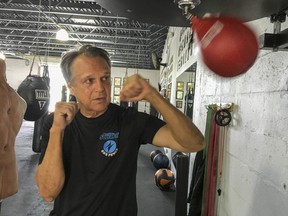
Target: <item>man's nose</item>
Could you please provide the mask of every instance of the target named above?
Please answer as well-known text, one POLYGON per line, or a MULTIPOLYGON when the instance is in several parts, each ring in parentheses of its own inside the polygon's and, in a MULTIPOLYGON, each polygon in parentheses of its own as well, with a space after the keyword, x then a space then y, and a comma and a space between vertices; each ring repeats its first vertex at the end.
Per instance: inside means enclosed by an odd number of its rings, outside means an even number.
POLYGON ((94 88, 95 90, 100 92, 103 91, 104 91, 104 85, 101 79, 97 79, 95 83, 94 84, 94 88))

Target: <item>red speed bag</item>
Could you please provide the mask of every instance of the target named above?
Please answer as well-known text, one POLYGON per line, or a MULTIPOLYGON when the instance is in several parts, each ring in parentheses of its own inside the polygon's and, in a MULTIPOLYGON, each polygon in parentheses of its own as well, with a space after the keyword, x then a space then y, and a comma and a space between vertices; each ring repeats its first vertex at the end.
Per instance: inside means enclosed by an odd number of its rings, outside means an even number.
POLYGON ((202 60, 209 69, 219 75, 225 77, 232 77, 246 72, 253 64, 257 58, 258 50, 258 41, 253 31, 239 20, 235 18, 226 16, 221 16, 219 17, 210 17, 199 19, 195 16, 192 20, 192 30, 195 35, 195 43, 200 49, 202 60))

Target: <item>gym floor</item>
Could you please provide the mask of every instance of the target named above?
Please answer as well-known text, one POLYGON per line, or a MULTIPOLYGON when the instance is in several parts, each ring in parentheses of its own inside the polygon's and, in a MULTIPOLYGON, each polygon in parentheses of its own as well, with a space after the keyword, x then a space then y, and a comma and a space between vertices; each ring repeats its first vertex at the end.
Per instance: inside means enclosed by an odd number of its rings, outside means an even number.
MULTIPOLYGON (((48 216, 54 204, 44 202, 38 194, 34 179, 35 170, 38 163, 39 154, 34 153, 32 150, 32 139, 34 126, 34 122, 24 121, 16 139, 15 148, 17 157, 19 174, 19 189, 18 193, 8 198, 3 200, 0 215, 3 216, 48 216)), ((137 186, 138 212, 138 216, 174 216, 175 198, 175 192, 167 192, 159 190, 154 183, 154 175, 156 171, 150 159, 150 152, 158 148, 151 145, 143 145, 140 150, 138 161, 137 186)))

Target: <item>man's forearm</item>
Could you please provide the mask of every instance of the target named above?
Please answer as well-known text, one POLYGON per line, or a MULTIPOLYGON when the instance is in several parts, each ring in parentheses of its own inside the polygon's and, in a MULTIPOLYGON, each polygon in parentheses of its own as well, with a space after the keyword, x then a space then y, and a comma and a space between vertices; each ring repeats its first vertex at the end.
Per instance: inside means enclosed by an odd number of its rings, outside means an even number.
POLYGON ((181 146, 188 150, 195 150, 195 147, 201 149, 204 145, 204 139, 202 134, 199 130, 193 123, 190 118, 186 116, 174 106, 171 104, 157 92, 156 88, 150 95, 146 98, 157 111, 160 112, 168 126, 173 137, 181 146))
POLYGON ((62 155, 62 143, 64 131, 53 130, 51 127, 50 132, 50 137, 48 145, 42 163, 38 167, 36 174, 36 182, 39 189, 39 193, 45 200, 49 202, 54 200, 62 190, 65 179, 65 176, 62 155))

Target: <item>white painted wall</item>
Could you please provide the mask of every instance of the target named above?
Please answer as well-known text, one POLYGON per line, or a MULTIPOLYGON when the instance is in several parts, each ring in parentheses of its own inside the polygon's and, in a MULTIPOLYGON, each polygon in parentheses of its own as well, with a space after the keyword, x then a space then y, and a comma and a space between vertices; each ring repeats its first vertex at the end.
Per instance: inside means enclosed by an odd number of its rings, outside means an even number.
MULTIPOLYGON (((288 134, 287 130, 288 126, 288 51, 284 52, 280 51, 276 52, 260 50, 257 60, 252 68, 246 74, 231 78, 222 78, 207 70, 205 66, 199 60, 196 75, 196 86, 193 122, 204 132, 206 121, 206 110, 205 105, 221 102, 233 102, 236 106, 233 115, 233 120, 228 130, 224 164, 224 170, 222 195, 219 201, 218 216, 288 216, 288 206, 288 134)), ((265 32, 269 33, 273 33, 273 26, 270 22, 269 18, 262 19, 249 23, 258 35, 265 32)), ((288 21, 282 25, 282 29, 288 28, 288 21)), ((176 70, 172 73, 178 73, 176 70)))
MULTIPOLYGON (((6 59, 6 71, 7 81, 12 88, 17 89, 18 87, 21 83, 26 77, 29 73, 30 71, 31 63, 29 66, 25 65, 25 60, 6 59)), ((32 74, 37 74, 38 71, 35 66, 32 71, 32 74)))

